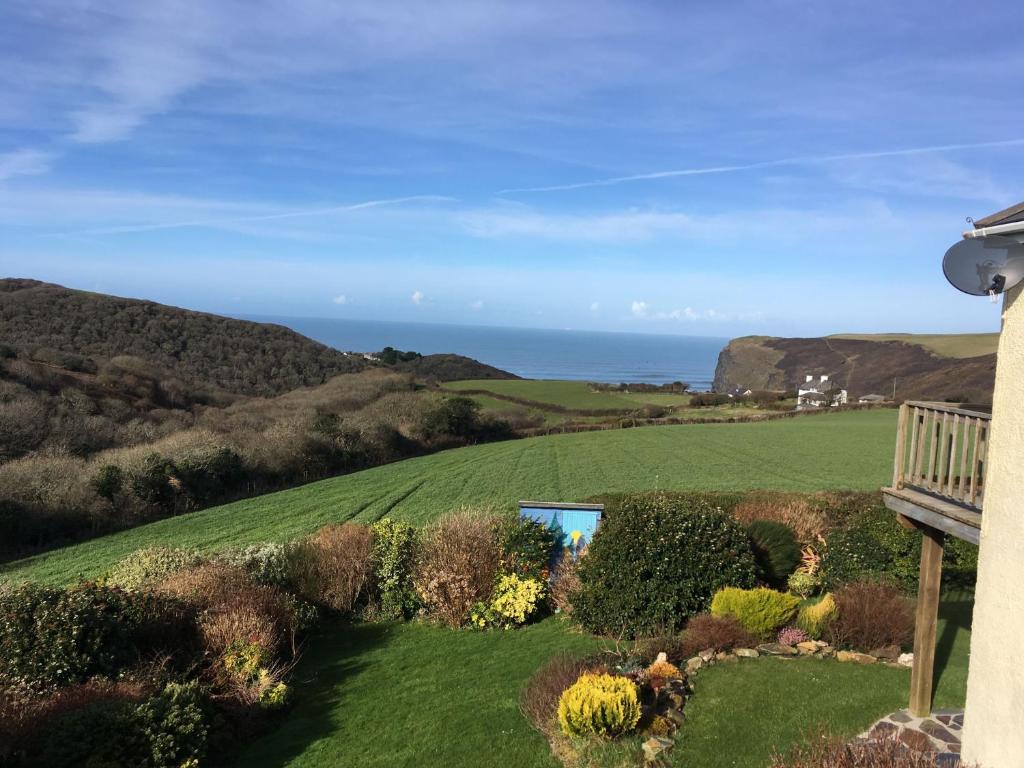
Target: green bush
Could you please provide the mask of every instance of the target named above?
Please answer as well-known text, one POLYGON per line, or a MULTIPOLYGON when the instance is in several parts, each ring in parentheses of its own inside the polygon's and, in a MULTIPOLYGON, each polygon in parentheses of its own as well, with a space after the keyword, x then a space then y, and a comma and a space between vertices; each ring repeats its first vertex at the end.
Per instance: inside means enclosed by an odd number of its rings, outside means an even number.
POLYGON ((382 618, 399 620, 411 618, 419 606, 419 600, 414 585, 418 538, 416 529, 406 523, 395 521, 388 518, 383 518, 372 525, 373 543, 372 558, 374 572, 376 576, 376 608, 382 618))
POLYGON ((746 590, 737 588, 727 587, 717 592, 711 603, 711 614, 716 617, 733 616, 750 633, 763 641, 769 641, 780 628, 789 623, 796 615, 799 601, 796 597, 764 587, 746 590))
POLYGON ((166 641, 171 648, 177 639, 163 629, 162 623, 167 614, 167 603, 157 597, 86 583, 70 589, 25 585, 0 594, 0 682, 23 682, 33 686, 59 685, 82 681, 94 675, 112 677, 155 644, 166 641))
POLYGON ((244 481, 246 474, 243 458, 230 447, 210 447, 190 452, 174 462, 174 475, 179 481, 192 506, 204 505, 224 496, 236 488, 244 481))
POLYGON ((548 577, 552 556, 562 539, 559 533, 544 523, 517 515, 502 518, 499 531, 499 542, 501 549, 501 571, 535 579, 543 579, 548 577))
POLYGON ((132 491, 136 497, 149 504, 166 509, 173 507, 175 500, 175 489, 171 482, 175 469, 174 461, 155 452, 146 456, 141 467, 134 472, 131 477, 131 485, 132 491))
POLYGON ((787 589, 793 594, 801 598, 806 599, 815 593, 821 587, 821 578, 816 574, 808 573, 804 571, 796 571, 790 575, 787 581, 787 589))
POLYGON ((197 681, 184 684, 170 683, 158 694, 138 703, 127 698, 114 698, 95 701, 57 716, 47 723, 39 736, 31 763, 56 768, 132 766, 142 768, 178 768, 196 764, 204 756, 209 729, 204 700, 197 681))
POLYGON ((288 587, 290 574, 289 544, 267 542, 224 551, 218 554, 217 559, 230 565, 242 568, 258 583, 278 587, 288 587))
MULTIPOLYGON (((822 579, 827 588, 835 589, 847 583, 862 580, 881 580, 890 582, 910 592, 916 592, 919 575, 921 536, 920 532, 904 529, 896 520, 896 514, 881 505, 863 510, 852 516, 846 526, 829 534, 826 539, 826 547, 822 562, 822 579)), ((977 547, 953 537, 947 537, 943 560, 943 582, 950 587, 973 587, 977 566, 977 547)))
POLYGON ((119 466, 108 464, 100 467, 89 483, 97 495, 112 503, 125 487, 125 473, 119 466))
POLYGON ((720 509, 695 499, 659 493, 625 496, 614 511, 606 515, 578 569, 581 587, 574 597, 573 616, 585 629, 602 634, 622 634, 631 637, 678 631, 690 616, 706 610, 715 591, 725 586, 753 586, 756 582, 756 567, 745 530, 720 509))
POLYGON ((793 529, 782 523, 769 520, 756 520, 746 528, 751 541, 751 546, 758 568, 759 576, 765 584, 778 588, 784 587, 789 576, 793 573, 800 562, 800 547, 793 529))
POLYGON ((153 547, 138 550, 115 564, 103 580, 108 586, 131 590, 136 590, 148 584, 156 582, 177 571, 196 566, 202 562, 202 557, 197 551, 165 547, 153 547))

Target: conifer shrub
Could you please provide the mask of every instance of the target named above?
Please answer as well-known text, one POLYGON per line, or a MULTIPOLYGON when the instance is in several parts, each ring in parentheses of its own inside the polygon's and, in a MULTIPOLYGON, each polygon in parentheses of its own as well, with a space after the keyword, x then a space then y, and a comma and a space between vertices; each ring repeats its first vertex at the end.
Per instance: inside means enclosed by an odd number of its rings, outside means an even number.
POLYGON ((564 691, 559 700, 558 719, 563 732, 568 736, 585 737, 612 738, 632 732, 638 724, 641 714, 636 684, 625 677, 602 674, 585 673, 570 687, 564 691))
POLYGON ((750 537, 751 547, 757 564, 759 577, 765 584, 777 588, 785 587, 789 576, 796 570, 801 558, 800 548, 793 529, 782 523, 769 520, 756 520, 747 527, 747 532, 750 537))
POLYGON ((730 587, 718 591, 711 602, 711 614, 718 617, 732 616, 752 635, 762 641, 773 639, 777 631, 788 623, 796 616, 799 600, 794 596, 763 587, 748 590, 730 587))
POLYGON ((375 609, 380 618, 398 620, 411 618, 419 606, 419 600, 415 591, 414 580, 418 541, 417 529, 406 523, 384 518, 373 524, 372 568, 376 578, 375 609))
POLYGON ((578 571, 581 586, 573 601, 573 617, 590 632, 631 637, 678 631, 690 616, 707 610, 713 593, 724 586, 753 586, 756 582, 756 567, 745 530, 722 510, 696 498, 658 493, 628 495, 602 522, 586 554, 580 560, 578 571))
POLYGON ((540 732, 550 736, 559 730, 557 714, 562 694, 577 681, 584 672, 593 670, 594 665, 592 660, 564 653, 551 658, 530 677, 520 694, 520 708, 531 724, 540 732))
POLYGON ((820 640, 825 634, 829 625, 835 618, 838 612, 835 601, 831 593, 826 593, 818 602, 802 607, 799 612, 797 619, 797 626, 802 629, 813 639, 820 640))

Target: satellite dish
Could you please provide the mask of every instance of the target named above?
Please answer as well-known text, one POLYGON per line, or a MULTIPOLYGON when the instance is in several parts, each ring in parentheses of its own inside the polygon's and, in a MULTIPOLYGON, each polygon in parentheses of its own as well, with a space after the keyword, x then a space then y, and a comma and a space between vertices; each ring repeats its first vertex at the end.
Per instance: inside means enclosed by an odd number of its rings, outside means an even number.
POLYGON ((1024 245, 1011 238, 994 236, 965 239, 957 243, 947 250, 943 260, 943 271, 948 281, 957 289, 967 294, 980 296, 1000 294, 1024 280, 1024 245))

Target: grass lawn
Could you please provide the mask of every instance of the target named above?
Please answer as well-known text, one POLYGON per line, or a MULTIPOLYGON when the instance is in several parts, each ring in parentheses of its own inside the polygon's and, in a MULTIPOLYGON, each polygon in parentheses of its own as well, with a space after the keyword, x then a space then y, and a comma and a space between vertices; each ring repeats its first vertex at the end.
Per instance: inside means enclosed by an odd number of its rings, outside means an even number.
POLYGON ((0 567, 0 578, 66 583, 102 574, 118 560, 137 549, 158 544, 213 550, 241 544, 298 537, 329 521, 376 519, 385 515, 421 524, 462 505, 487 505, 512 508, 519 499, 577 501, 598 493, 650 489, 736 490, 765 489, 808 491, 831 489, 875 490, 890 479, 897 414, 889 409, 817 415, 759 423, 670 426, 539 437, 457 449, 376 468, 161 521, 0 567))
POLYGON ((687 405, 690 395, 667 393, 624 393, 593 391, 589 383, 581 381, 547 380, 468 380, 444 383, 444 387, 451 390, 481 390, 577 410, 598 410, 609 409, 634 410, 648 403, 656 403, 667 406, 687 405))
MULTIPOLYGON (((518 690, 537 667, 559 650, 584 651, 601 646, 601 641, 572 632, 566 622, 550 618, 537 625, 511 632, 454 631, 420 624, 331 626, 311 642, 296 674, 296 705, 279 728, 253 743, 241 756, 238 766, 420 766, 430 768, 558 766, 542 737, 531 729, 518 710, 518 690)), ((820 727, 852 737, 876 719, 907 704, 910 670, 805 659, 793 661, 768 658, 720 665, 700 673, 671 764, 691 768, 763 768, 774 750, 781 750, 820 727)), ((951 595, 943 601, 939 630, 937 707, 962 707, 965 694, 970 608, 969 595, 951 595)), ((599 749, 600 765, 620 765, 627 753, 636 753, 636 740, 599 749)))

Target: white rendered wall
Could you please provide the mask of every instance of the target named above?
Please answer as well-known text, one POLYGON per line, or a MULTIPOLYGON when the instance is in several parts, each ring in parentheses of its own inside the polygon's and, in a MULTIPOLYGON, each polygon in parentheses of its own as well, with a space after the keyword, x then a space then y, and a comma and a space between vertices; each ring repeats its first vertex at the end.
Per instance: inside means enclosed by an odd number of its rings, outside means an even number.
POLYGON ((986 768, 1024 768, 1024 294, 1024 284, 1006 293, 1002 332, 999 340, 991 435, 986 469, 977 588, 974 609, 963 745, 963 762, 986 768))

